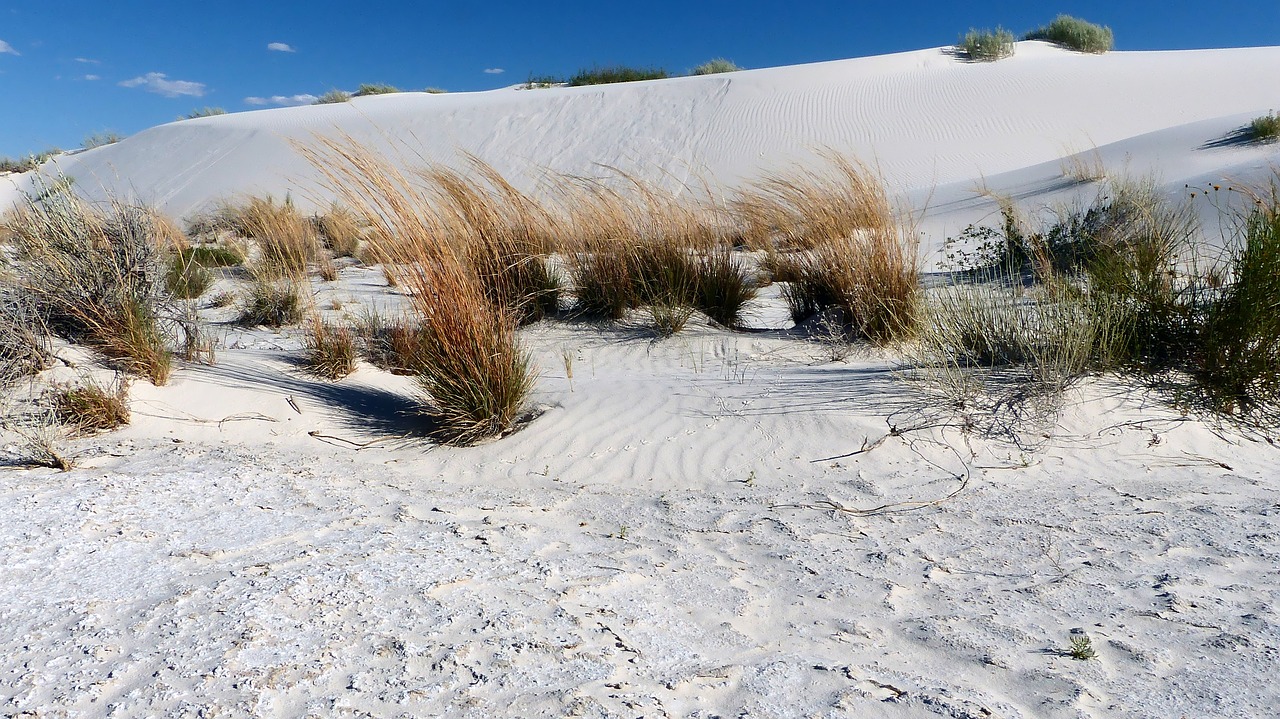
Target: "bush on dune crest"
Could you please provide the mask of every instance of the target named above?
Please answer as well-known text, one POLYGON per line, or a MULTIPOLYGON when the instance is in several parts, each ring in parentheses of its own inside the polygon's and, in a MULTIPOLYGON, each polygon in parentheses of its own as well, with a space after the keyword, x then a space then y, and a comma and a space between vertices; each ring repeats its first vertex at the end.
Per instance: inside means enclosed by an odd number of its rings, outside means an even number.
POLYGON ((642 68, 619 65, 581 69, 566 82, 571 87, 604 84, 621 83, 669 78, 669 73, 663 68, 642 68))
POLYGON ((1081 52, 1099 54, 1112 50, 1114 39, 1112 31, 1109 27, 1095 24, 1062 13, 1047 25, 1027 33, 1023 39, 1030 40, 1043 40, 1081 52))
POLYGON ((1014 35, 1009 31, 998 26, 994 31, 986 29, 971 29, 960 39, 959 46, 969 60, 979 62, 995 61, 1013 55, 1016 48, 1014 35))
POLYGON ((1254 118, 1247 128, 1249 139, 1255 142, 1270 143, 1280 140, 1280 113, 1273 112, 1254 118))
POLYGON ((696 76, 702 75, 726 73, 739 71, 743 69, 731 61, 723 58, 715 58, 693 68, 690 74, 696 76))

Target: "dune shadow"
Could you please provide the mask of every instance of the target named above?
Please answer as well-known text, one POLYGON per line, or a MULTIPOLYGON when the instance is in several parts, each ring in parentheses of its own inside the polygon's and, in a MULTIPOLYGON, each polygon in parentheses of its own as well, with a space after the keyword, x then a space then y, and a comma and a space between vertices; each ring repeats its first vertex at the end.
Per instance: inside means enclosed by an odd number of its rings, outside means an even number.
POLYGON ((1254 139, 1253 134, 1248 126, 1242 126, 1218 138, 1206 142, 1196 149, 1203 150, 1245 146, 1255 144, 1261 144, 1254 139))
MULTIPOLYGON (((306 400, 317 405, 345 428, 365 434, 427 439, 435 436, 440 428, 439 424, 423 411, 422 403, 410 393, 394 391, 352 379, 335 382, 276 368, 269 364, 253 362, 193 367, 187 371, 204 380, 228 388, 258 388, 287 399, 306 400)), ((299 366, 297 360, 290 358, 289 364, 299 366)), ((298 410, 303 413, 307 409, 299 404, 298 410)))

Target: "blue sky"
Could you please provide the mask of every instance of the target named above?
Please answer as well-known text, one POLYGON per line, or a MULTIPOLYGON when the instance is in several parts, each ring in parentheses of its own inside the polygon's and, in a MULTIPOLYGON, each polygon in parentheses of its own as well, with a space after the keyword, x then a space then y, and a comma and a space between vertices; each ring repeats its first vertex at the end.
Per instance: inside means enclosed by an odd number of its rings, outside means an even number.
POLYGON ((1119 50, 1207 48, 1280 44, 1280 3, 1272 0, 1250 3, 1243 12, 1229 3, 1108 0, 1057 3, 839 0, 797 3, 706 0, 691 3, 650 0, 642 3, 584 2, 365 2, 167 1, 4 0, 0 5, 0 156, 20 156, 52 146, 75 148, 91 133, 108 130, 127 135, 209 105, 235 112, 306 100, 333 88, 353 89, 362 82, 386 82, 405 89, 444 88, 454 92, 491 89, 523 81, 531 74, 568 75, 585 66, 620 63, 662 67, 678 73, 718 55, 752 68, 863 56, 946 45, 971 26, 1003 25, 1021 34, 1064 11, 1114 28, 1119 50))

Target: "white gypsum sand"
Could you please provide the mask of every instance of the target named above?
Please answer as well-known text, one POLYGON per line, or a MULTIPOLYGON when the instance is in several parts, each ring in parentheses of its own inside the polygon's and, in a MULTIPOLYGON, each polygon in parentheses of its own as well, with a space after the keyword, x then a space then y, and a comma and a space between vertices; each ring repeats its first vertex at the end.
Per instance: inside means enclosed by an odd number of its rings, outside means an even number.
MULTIPOLYGON (((540 414, 514 434, 473 448, 442 447, 416 435, 412 382, 366 365, 339 383, 316 379, 296 367, 302 330, 243 329, 226 324, 235 308, 204 310, 217 323, 218 363, 180 366, 165 387, 134 383, 129 427, 65 445, 79 462, 72 472, 17 468, 0 476, 0 713, 18 716, 946 716, 1265 716, 1280 700, 1272 681, 1280 637, 1276 447, 1184 416, 1154 397, 1106 378, 1071 389, 1056 424, 1024 427, 1025 446, 969 432, 899 375, 894 352, 862 349, 842 361, 784 331, 733 334, 695 318, 686 331, 661 342, 637 330, 545 321, 520 331, 541 371, 533 397, 540 414), (1081 636, 1097 654, 1089 660, 1069 656, 1081 636)), ((1277 148, 1217 142, 1274 103, 1258 91, 1280 81, 1280 48, 1085 56, 1023 42, 1015 57, 989 65, 966 65, 941 50, 624 86, 369 97, 355 103, 226 115, 171 124, 57 162, 85 193, 126 191, 182 217, 232 194, 269 192, 322 200, 318 177, 288 142, 338 130, 377 145, 383 132, 418 148, 405 163, 452 162, 471 151, 513 179, 533 182, 541 168, 586 173, 598 162, 641 172, 656 183, 703 176, 728 186, 830 148, 875 161, 936 243, 972 221, 992 222, 994 202, 975 187, 1016 196, 1030 210, 1097 190, 1064 174, 1063 154, 1097 152, 1108 171, 1157 172, 1166 191, 1269 178, 1277 148)), ((364 306, 397 312, 405 297, 384 287, 379 270, 342 262, 337 282, 314 284, 314 302, 329 318, 355 318, 364 306)), ((749 307, 748 326, 787 328, 776 285, 749 307)), ((92 356, 62 346, 50 379, 105 372, 92 356)))

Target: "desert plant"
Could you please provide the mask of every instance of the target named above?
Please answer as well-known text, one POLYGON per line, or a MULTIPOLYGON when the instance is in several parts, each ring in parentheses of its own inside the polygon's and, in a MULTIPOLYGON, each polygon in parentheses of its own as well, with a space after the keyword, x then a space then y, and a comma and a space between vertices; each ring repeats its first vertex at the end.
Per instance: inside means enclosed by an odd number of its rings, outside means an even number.
POLYGON ((711 250, 697 260, 694 305, 716 323, 730 329, 738 328, 742 325, 744 307, 758 294, 757 282, 731 248, 721 247, 711 250))
POLYGON ((171 365, 163 328, 163 261, 157 238, 163 233, 155 213, 147 209, 113 202, 106 211, 98 211, 72 195, 61 193, 42 200, 29 200, 14 214, 12 237, 22 264, 21 289, 33 297, 50 330, 74 340, 83 340, 106 356, 122 361, 126 369, 144 374, 158 385, 166 381, 171 365))
POLYGON ((333 203, 328 212, 314 217, 313 222, 322 243, 338 257, 354 257, 358 251, 362 234, 362 225, 359 217, 347 207, 333 203))
POLYGON ((278 206, 271 197, 263 198, 254 197, 249 199, 239 210, 237 217, 238 230, 242 235, 255 240, 259 251, 251 269, 257 275, 269 278, 298 277, 305 274, 309 264, 317 258, 319 245, 313 225, 298 212, 289 198, 278 206))
POLYGON ((970 29, 961 39, 958 46, 969 60, 977 62, 995 61, 1013 55, 1016 49, 1015 36, 1009 31, 997 26, 996 30, 982 29, 970 29))
POLYGON ((1044 40, 1064 47, 1082 52, 1100 54, 1112 49, 1114 41, 1112 30, 1108 27, 1095 24, 1062 13, 1047 25, 1027 33, 1023 39, 1030 40, 1044 40))
POLYGON ((442 88, 436 87, 427 87, 422 91, 428 94, 447 94, 448 90, 442 88))
POLYGON ((359 97, 386 94, 400 93, 400 89, 392 85, 383 83, 361 83, 352 96, 359 97))
POLYGON ((703 75, 733 72, 739 71, 743 69, 731 61, 723 58, 715 58, 699 65, 692 69, 690 75, 703 75))
POLYGON ((899 226, 881 181, 871 168, 835 154, 827 154, 825 170, 800 170, 768 177, 740 193, 734 204, 750 227, 743 233, 754 237, 753 242, 767 246, 779 244, 801 248, 789 255, 787 271, 794 278, 782 292, 797 323, 826 309, 838 309, 851 336, 865 338, 882 345, 908 336, 914 326, 919 294, 917 243, 911 234, 899 226))
POLYGON ((215 279, 213 275, 208 269, 201 265, 184 258, 181 253, 174 253, 170 259, 164 278, 166 288, 172 296, 182 299, 194 299, 203 295, 212 285, 215 279))
POLYGON ((1247 127, 1246 131, 1250 140, 1261 143, 1271 143, 1280 140, 1280 114, 1273 112, 1254 118, 1247 127))
POLYGON ((436 434, 445 442, 467 444, 510 431, 525 412, 535 373, 516 333, 518 317, 490 299, 464 251, 450 242, 437 241, 441 225, 449 220, 440 216, 432 192, 416 185, 389 162, 349 140, 345 142, 322 140, 321 150, 303 148, 303 153, 328 177, 332 189, 371 224, 369 239, 382 257, 395 261, 401 268, 401 280, 410 290, 409 299, 422 321, 416 380, 426 399, 425 411, 437 420, 436 434))
POLYGON ((1085 635, 1080 635, 1071 637, 1068 655, 1073 659, 1082 661, 1095 658, 1097 653, 1093 646, 1090 638, 1085 635))
POLYGON ((306 337, 304 363, 309 370, 319 376, 336 380, 347 376, 355 370, 356 352, 356 338, 351 328, 344 325, 333 325, 323 321, 318 317, 314 317, 306 337))
POLYGON ((227 114, 225 109, 218 107, 211 107, 207 106, 202 108, 197 109, 186 115, 178 118, 180 120, 194 119, 198 118, 215 116, 227 114))
POLYGON ((93 133, 85 137, 82 143, 82 147, 86 149, 93 149, 99 147, 116 143, 124 139, 122 135, 113 131, 106 130, 99 132, 93 133))
POLYGON ((20 379, 34 375, 46 367, 51 357, 48 337, 49 333, 34 298, 13 286, 0 286, 0 388, 8 387, 20 379))
POLYGON ((0 159, 0 172, 26 172, 37 168, 49 159, 62 152, 57 148, 52 148, 42 152, 15 159, 6 157, 0 159))
POLYGON ((304 308, 301 293, 297 283, 290 279, 273 280, 262 278, 255 278, 243 298, 242 307, 237 323, 246 326, 259 326, 278 327, 300 323, 304 316, 304 308))
POLYGON ((238 266, 244 263, 245 258, 237 248, 224 245, 197 245, 180 250, 178 254, 179 259, 182 263, 207 268, 217 268, 238 266))
POLYGON ((565 80, 560 77, 552 75, 533 75, 531 74, 525 84, 525 89, 546 89, 564 84, 565 80))
POLYGON ((414 375, 421 369, 423 360, 423 332, 420 324, 406 317, 391 320, 375 310, 367 310, 361 313, 356 330, 362 356, 369 362, 383 370, 402 375, 414 375))
POLYGON ((317 98, 312 104, 314 105, 331 104, 337 104, 349 101, 352 97, 351 93, 337 89, 331 89, 317 98))
POLYGON ((76 384, 55 386, 52 391, 52 406, 59 421, 84 434, 110 430, 129 423, 130 415, 128 404, 128 383, 118 375, 112 383, 104 384, 87 377, 76 384))
POLYGON ((605 84, 632 82, 667 78, 669 75, 665 69, 657 68, 643 68, 620 65, 613 65, 579 70, 566 82, 570 87, 605 84))
POLYGON ((694 311, 693 307, 674 298, 658 298, 647 304, 652 328, 659 338, 665 338, 670 337, 682 331, 694 311))

